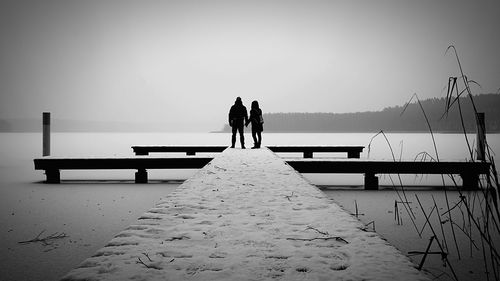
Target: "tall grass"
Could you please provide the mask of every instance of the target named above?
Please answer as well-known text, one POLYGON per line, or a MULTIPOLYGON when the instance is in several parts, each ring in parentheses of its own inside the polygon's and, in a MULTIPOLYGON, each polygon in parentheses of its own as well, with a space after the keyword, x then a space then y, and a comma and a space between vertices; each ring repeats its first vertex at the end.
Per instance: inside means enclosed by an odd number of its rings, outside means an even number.
MULTIPOLYGON (((419 197, 415 195, 416 199, 419 204, 419 210, 426 220, 422 226, 417 225, 416 216, 409 205, 404 185, 398 174, 398 185, 392 180, 394 189, 420 238, 425 229, 432 234, 429 244, 423 255, 419 268, 425 268, 424 262, 434 241, 440 251, 432 254, 440 254, 444 266, 448 267, 436 279, 448 278, 454 280, 461 280, 455 271, 456 265, 450 260, 450 255, 456 255, 459 261, 465 252, 469 252, 470 256, 479 253, 482 260, 486 280, 500 280, 500 214, 498 204, 498 196, 499 182, 493 153, 486 140, 485 158, 477 160, 477 152, 467 137, 462 107, 471 106, 475 114, 479 112, 474 102, 473 94, 471 86, 480 84, 465 76, 456 47, 452 45, 447 48, 445 54, 454 53, 460 75, 456 77, 449 77, 446 89, 446 100, 442 118, 453 118, 450 114, 452 108, 457 107, 460 120, 468 155, 467 161, 473 162, 478 161, 490 163, 490 170, 488 174, 480 178, 478 191, 464 190, 453 175, 441 175, 445 200, 445 206, 438 206, 433 197, 433 206, 430 212, 425 209, 419 197), (453 187, 458 193, 458 198, 452 198, 457 192, 448 193, 449 186, 445 185, 445 176, 451 177, 453 187), (457 242, 458 232, 467 237, 468 243, 464 245, 457 242), (468 97, 469 105, 462 105, 460 98, 465 95, 468 97), (445 226, 449 229, 453 242, 445 233, 445 226), (440 225, 440 229, 436 229, 432 226, 440 225), (450 244, 453 248, 452 254, 450 244), (449 202, 456 202, 454 205, 449 202)), ((427 125, 434 149, 433 153, 421 152, 415 156, 415 161, 440 161, 439 152, 430 122, 417 94, 413 94, 401 113, 402 115, 413 101, 418 104, 427 125)), ((377 136, 383 136, 392 154, 393 161, 397 161, 389 140, 384 132, 380 131, 370 141, 368 145, 368 158, 372 142, 377 136)))

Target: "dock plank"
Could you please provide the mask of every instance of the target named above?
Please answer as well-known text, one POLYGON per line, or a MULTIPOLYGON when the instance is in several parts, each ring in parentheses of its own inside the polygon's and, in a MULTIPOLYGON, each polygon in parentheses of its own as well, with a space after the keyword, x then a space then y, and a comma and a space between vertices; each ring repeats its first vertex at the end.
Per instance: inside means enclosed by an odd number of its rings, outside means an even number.
POLYGON ((167 197, 140 217, 138 221, 121 232, 99 251, 65 276, 63 280, 270 280, 428 280, 406 257, 375 233, 362 230, 364 225, 354 217, 343 210, 281 159, 267 149, 251 150, 227 149, 167 197))

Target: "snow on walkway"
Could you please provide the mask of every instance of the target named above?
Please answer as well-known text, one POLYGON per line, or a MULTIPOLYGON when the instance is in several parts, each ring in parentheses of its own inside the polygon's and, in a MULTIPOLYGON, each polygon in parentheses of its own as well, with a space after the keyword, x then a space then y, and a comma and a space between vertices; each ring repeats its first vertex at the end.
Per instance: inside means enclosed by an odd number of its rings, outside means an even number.
POLYGON ((320 191, 268 149, 252 150, 227 149, 152 209, 139 218, 138 223, 130 226, 115 237, 103 248, 65 276, 63 280, 270 280, 426 280, 425 276, 415 269, 409 259, 374 233, 363 230, 363 224, 330 200, 320 191))

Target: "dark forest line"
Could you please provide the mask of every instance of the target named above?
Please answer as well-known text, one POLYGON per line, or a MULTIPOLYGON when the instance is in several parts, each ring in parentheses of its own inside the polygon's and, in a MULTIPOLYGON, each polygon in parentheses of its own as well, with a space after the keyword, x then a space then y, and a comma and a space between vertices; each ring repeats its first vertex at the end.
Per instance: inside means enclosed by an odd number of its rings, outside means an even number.
MULTIPOLYGON (((418 103, 410 103, 402 115, 404 105, 385 108, 379 111, 348 113, 264 113, 264 131, 269 132, 378 132, 382 130, 386 132, 429 132, 427 124, 418 103)), ((54 119, 53 130, 61 132, 155 132, 166 131, 167 126, 163 124, 135 124, 124 122, 85 121, 73 120, 64 120, 54 119)), ((449 113, 445 116, 445 98, 435 98, 420 101, 428 117, 433 131, 442 132, 458 133, 463 131, 457 103, 455 103, 449 113)), ((500 133, 500 94, 483 94, 472 97, 479 112, 485 112, 486 122, 486 131, 490 133, 500 133)), ((41 119, 0 119, 0 132, 41 132, 41 119)), ((474 112, 469 97, 462 97, 460 103, 465 127, 468 132, 475 132, 476 128, 474 112)), ((226 124, 222 131, 229 132, 231 128, 226 124)))
MULTIPOLYGON (((264 130, 268 132, 378 132, 382 130, 386 132, 429 132, 428 126, 423 113, 418 103, 414 102, 408 105, 405 110, 405 105, 384 108, 382 111, 347 113, 267 113, 263 115, 265 121, 264 130)), ((433 131, 456 133, 463 131, 458 103, 454 104, 446 115, 446 98, 434 98, 420 101, 433 131)), ((500 94, 481 94, 473 97, 474 103, 478 111, 485 113, 487 133, 500 132, 500 94)), ((465 96, 460 99, 460 106, 463 118, 464 126, 468 132, 476 132, 476 119, 470 98, 465 96)), ((223 131, 230 132, 230 127, 226 124, 223 131)))

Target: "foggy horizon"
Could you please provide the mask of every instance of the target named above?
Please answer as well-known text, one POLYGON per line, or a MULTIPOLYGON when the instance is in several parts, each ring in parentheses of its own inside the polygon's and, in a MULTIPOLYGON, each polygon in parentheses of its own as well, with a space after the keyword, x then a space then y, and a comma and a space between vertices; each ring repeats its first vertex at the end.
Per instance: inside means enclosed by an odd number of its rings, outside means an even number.
POLYGON ((416 92, 421 99, 444 97, 448 76, 459 76, 455 55, 451 52, 445 53, 448 46, 455 45, 466 75, 481 85, 472 89, 475 94, 496 93, 500 87, 500 39, 497 35, 499 2, 491 1, 468 2, 464 1, 264 1, 54 1, 3 1, 0 5, 0 73, 0 119, 21 118, 41 118, 42 111, 49 111, 58 119, 112 122, 167 123, 174 130, 214 130, 226 123, 228 111, 237 96, 241 96, 248 109, 252 100, 258 100, 264 112, 331 112, 338 113, 372 111, 403 104, 416 92))

